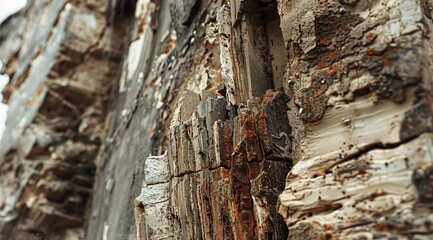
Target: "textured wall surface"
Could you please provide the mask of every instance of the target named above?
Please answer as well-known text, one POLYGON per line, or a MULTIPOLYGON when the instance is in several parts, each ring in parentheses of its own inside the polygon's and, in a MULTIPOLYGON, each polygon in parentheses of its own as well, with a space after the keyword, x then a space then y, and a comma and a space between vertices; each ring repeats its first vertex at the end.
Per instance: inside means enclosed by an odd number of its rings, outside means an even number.
POLYGON ((431 239, 433 232, 433 190, 432 79, 432 4, 427 0, 168 0, 85 0, 34 0, 22 11, 7 19, 0 27, 0 58, 5 64, 4 72, 12 77, 4 92, 9 108, 6 132, 0 144, 0 235, 12 239, 22 236, 68 239, 352 239, 431 239))
POLYGON ((297 135, 293 159, 295 164, 287 176, 285 190, 280 196, 279 211, 289 228, 289 239, 321 238, 332 239, 383 239, 432 239, 431 183, 433 166, 431 136, 432 127, 431 88, 431 35, 432 25, 430 1, 397 0, 387 1, 282 1, 279 8, 284 38, 287 45, 287 53, 290 57, 286 77, 289 82, 287 89, 299 109, 296 115, 301 119, 301 124, 292 127, 297 135))
POLYGON ((3 22, 0 31, 1 45, 0 56, 5 65, 4 71, 12 77, 4 92, 5 98, 9 106, 6 130, 0 144, 0 234, 8 239, 27 239, 48 234, 52 237, 61 237, 65 239, 81 239, 84 235, 83 226, 88 204, 91 199, 98 154, 105 139, 104 123, 111 89, 116 83, 117 76, 123 53, 123 44, 129 41, 126 37, 128 26, 119 19, 116 26, 107 22, 105 1, 76 2, 72 1, 37 1, 30 1, 25 9, 3 22))

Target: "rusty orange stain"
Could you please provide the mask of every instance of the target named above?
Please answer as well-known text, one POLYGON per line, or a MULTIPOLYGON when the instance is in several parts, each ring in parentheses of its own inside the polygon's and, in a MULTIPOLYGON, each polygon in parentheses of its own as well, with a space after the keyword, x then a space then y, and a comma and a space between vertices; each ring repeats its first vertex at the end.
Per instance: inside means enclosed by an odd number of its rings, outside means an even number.
POLYGON ((321 225, 318 221, 314 220, 313 219, 312 224, 316 226, 321 226, 321 225))
POLYGON ((224 177, 227 177, 229 175, 230 171, 228 169, 224 168, 222 168, 222 173, 224 177))
POLYGON ((318 69, 325 67, 327 64, 326 62, 322 61, 318 61, 317 60, 316 65, 318 69))
POLYGON ((321 39, 320 38, 319 43, 324 45, 326 46, 329 46, 331 42, 332 41, 328 41, 331 40, 327 37, 321 39))
POLYGON ((337 68, 333 65, 329 67, 329 69, 332 74, 336 74, 337 72, 337 68))
POLYGON ((324 224, 325 230, 326 231, 330 231, 334 230, 334 227, 332 225, 328 224, 324 224))

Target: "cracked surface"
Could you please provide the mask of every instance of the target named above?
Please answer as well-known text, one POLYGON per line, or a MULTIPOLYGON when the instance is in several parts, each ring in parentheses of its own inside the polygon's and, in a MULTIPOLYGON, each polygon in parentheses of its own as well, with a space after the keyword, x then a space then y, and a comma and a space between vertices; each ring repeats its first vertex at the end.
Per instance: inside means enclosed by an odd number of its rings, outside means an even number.
POLYGON ((8 31, 8 27, 17 27, 1 40, 2 49, 0 56, 6 64, 6 72, 11 75, 11 81, 4 91, 9 107, 7 127, 0 144, 0 231, 0 235, 11 239, 52 237, 62 239, 82 239, 84 235, 84 226, 87 204, 92 191, 99 149, 105 135, 104 122, 106 111, 105 107, 109 90, 113 83, 109 76, 116 75, 116 68, 122 56, 114 50, 122 47, 122 32, 106 25, 105 10, 95 12, 90 2, 54 1, 30 1, 23 13, 2 26, 2 30, 8 31), (18 43, 23 48, 16 48, 14 43, 18 43))
POLYGON ((429 198, 426 188, 420 188, 418 184, 428 178, 431 166, 431 108, 430 104, 431 76, 425 73, 430 72, 431 61, 429 56, 422 57, 424 52, 430 49, 431 41, 429 37, 432 25, 425 7, 426 2, 401 0, 389 1, 283 1, 279 1, 281 22, 291 27, 282 30, 288 49, 289 63, 285 76, 287 92, 293 97, 298 113, 289 114, 290 119, 300 118, 300 121, 290 121, 294 133, 302 139, 293 146, 295 164, 287 176, 285 189, 279 197, 279 213, 283 216, 288 227, 290 239, 344 239, 349 238, 362 239, 409 238, 430 239, 432 232, 429 222, 433 215, 423 200, 429 198), (315 38, 311 36, 311 24, 305 24, 305 18, 315 22, 315 38), (304 34, 309 37, 304 41, 304 34))
POLYGON ((35 0, 30 3, 28 8, 0 28, 0 55, 12 80, 3 93, 10 106, 7 130, 0 146, 0 220, 0 233, 10 237, 60 234, 67 239, 337 239, 431 238, 432 162, 432 109, 431 105, 432 75, 431 2, 423 0, 378 0, 368 1, 346 0, 212 0, 156 1, 76 0, 50 1, 35 0))

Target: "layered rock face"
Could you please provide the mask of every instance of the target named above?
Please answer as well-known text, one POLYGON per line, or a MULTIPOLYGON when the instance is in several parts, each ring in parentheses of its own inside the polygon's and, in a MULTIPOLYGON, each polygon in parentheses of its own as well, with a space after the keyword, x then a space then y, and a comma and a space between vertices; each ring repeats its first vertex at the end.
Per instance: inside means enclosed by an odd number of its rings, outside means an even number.
POLYGON ((127 1, 103 0, 71 1, 32 1, 24 11, 9 19, 0 29, 0 57, 12 79, 5 92, 10 109, 5 133, 0 148, 0 234, 12 239, 22 236, 69 239, 397 239, 403 238, 428 239, 432 237, 432 162, 431 55, 432 3, 422 0, 363 1, 351 0, 201 0, 166 1, 150 0, 127 1))
POLYGON ((25 239, 48 236, 53 239, 81 239, 84 235, 83 229, 86 210, 92 191, 97 162, 98 153, 105 137, 104 123, 107 112, 107 102, 110 90, 115 85, 123 51, 123 44, 129 40, 125 37, 127 25, 118 20, 116 25, 111 24, 107 16, 108 1, 89 1, 85 2, 63 1, 38 1, 30 1, 25 9, 2 24, 1 31, 1 46, 0 55, 6 67, 4 71, 11 76, 11 81, 4 92, 9 108, 6 130, 0 144, 0 235, 9 239, 25 239))
POLYGON ((271 49, 284 57, 275 68, 285 65, 283 38, 278 26, 278 15, 275 3, 261 11, 232 19, 230 9, 224 1, 174 1, 168 4, 149 1, 138 1, 136 15, 138 24, 123 67, 124 71, 119 83, 117 113, 113 114, 110 150, 102 167, 109 175, 99 175, 93 208, 95 220, 89 224, 88 239, 102 238, 111 239, 134 238, 136 233, 138 239, 210 239, 287 238, 287 229, 276 208, 278 194, 284 189, 284 179, 291 165, 290 156, 290 127, 286 116, 288 96, 276 86, 281 86, 282 71, 274 71, 267 36, 275 37, 275 48, 271 49), (138 227, 133 229, 134 219, 129 220, 131 201, 135 201, 135 217, 138 227), (238 73, 233 69, 235 52, 246 67, 239 67, 238 73), (242 44, 256 35, 260 37, 256 43, 242 44), (128 219, 131 225, 123 224, 120 219, 128 219), (232 84, 242 78, 242 85, 232 84))
POLYGON ((289 239, 432 239, 431 180, 432 152, 431 63, 431 38, 432 22, 430 1, 412 1, 406 0, 384 1, 288 1, 281 0, 280 7, 281 24, 289 58, 289 64, 285 75, 288 81, 287 90, 300 109, 294 114, 301 119, 301 124, 292 127, 294 136, 294 165, 287 177, 285 190, 280 196, 279 211, 289 228, 289 239))

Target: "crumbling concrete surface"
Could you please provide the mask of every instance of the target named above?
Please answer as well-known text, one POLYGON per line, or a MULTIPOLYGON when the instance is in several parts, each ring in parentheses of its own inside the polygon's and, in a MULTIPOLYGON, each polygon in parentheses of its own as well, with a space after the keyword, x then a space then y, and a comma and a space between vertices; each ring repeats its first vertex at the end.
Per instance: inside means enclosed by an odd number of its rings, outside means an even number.
POLYGON ((12 239, 19 237, 102 240, 143 239, 432 239, 433 164, 432 105, 432 4, 427 0, 181 0, 153 0, 119 1, 115 0, 55 1, 30 1, 25 10, 7 20, 0 28, 0 58, 12 80, 3 93, 9 109, 6 131, 0 146, 0 234, 12 239))

